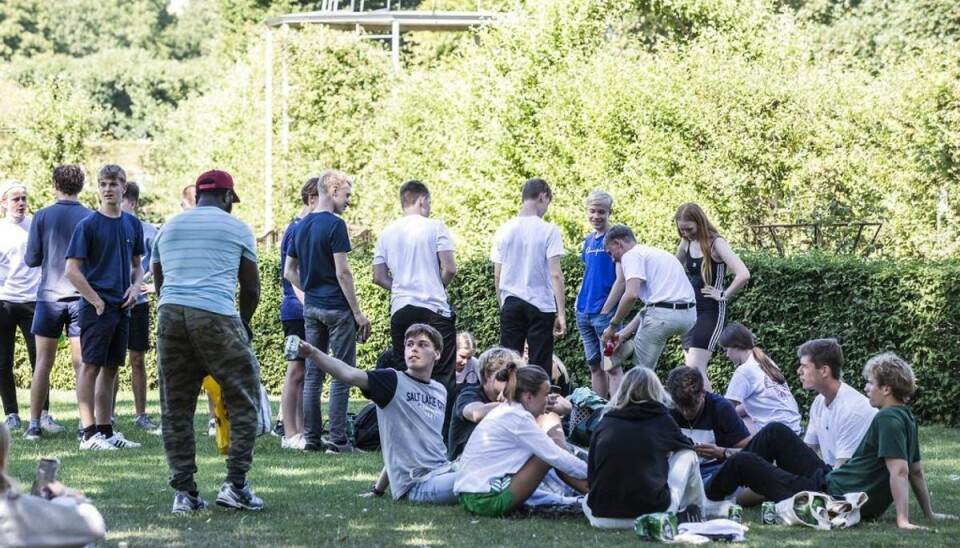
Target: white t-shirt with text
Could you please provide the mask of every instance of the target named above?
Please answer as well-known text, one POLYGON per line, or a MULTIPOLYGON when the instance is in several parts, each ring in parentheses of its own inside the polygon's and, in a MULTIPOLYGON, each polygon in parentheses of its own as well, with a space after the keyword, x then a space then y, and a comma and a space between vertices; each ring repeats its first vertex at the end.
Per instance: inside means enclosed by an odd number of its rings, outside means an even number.
POLYGON ((754 357, 750 357, 738 367, 733 374, 725 396, 729 400, 734 400, 740 402, 755 425, 758 431, 768 424, 778 422, 787 426, 799 435, 801 418, 796 401, 786 383, 778 384, 768 377, 754 357))

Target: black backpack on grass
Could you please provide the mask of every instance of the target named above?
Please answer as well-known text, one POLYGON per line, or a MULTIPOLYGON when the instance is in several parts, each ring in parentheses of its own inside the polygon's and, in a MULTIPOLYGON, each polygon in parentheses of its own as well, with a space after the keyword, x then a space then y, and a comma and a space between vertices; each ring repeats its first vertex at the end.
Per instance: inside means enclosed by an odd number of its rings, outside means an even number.
POLYGON ((355 446, 360 449, 366 451, 375 451, 380 450, 381 444, 380 445, 379 429, 375 403, 369 403, 356 415, 354 424, 355 446))

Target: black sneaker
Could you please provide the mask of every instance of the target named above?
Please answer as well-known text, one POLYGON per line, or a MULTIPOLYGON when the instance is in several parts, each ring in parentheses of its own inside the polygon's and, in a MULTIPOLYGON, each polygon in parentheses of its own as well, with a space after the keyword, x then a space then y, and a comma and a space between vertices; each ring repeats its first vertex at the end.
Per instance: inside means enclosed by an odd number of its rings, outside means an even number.
POLYGON ((225 481, 222 485, 216 500, 217 505, 238 510, 250 510, 257 511, 262 510, 264 505, 263 500, 256 496, 250 488, 249 483, 245 483, 242 488, 237 488, 231 481, 225 481))
POLYGON ((277 436, 282 438, 285 437, 285 433, 283 421, 278 420, 273 430, 272 431, 272 435, 277 436))
POLYGON ((24 435, 24 439, 35 441, 39 441, 42 435, 42 431, 41 427, 37 426, 29 426, 24 435))
POLYGON ((681 511, 677 513, 677 520, 678 524, 689 523, 699 523, 704 521, 701 509, 698 505, 692 504, 681 511))

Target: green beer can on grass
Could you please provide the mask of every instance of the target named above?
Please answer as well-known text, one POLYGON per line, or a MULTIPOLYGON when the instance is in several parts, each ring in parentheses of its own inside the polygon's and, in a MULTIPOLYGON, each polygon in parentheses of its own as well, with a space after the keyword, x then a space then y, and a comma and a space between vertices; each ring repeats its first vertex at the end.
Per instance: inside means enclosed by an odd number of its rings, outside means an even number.
POLYGON ((653 513, 644 515, 637 518, 635 522, 635 532, 642 540, 663 541, 673 541, 677 532, 677 519, 675 514, 663 512, 665 513, 653 513))
POLYGON ((763 501, 761 508, 761 525, 775 525, 779 523, 776 507, 776 503, 771 501, 763 501))

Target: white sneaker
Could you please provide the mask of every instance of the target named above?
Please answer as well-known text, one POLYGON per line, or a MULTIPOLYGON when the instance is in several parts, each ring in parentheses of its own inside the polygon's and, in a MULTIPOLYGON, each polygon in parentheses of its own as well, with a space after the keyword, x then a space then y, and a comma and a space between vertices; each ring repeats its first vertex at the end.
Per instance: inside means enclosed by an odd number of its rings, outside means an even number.
POLYGON ((119 449, 133 448, 137 448, 141 447, 141 443, 134 442, 126 439, 123 434, 117 431, 114 431, 114 435, 109 438, 105 438, 105 441, 110 444, 119 449))
POLYGON ((290 437, 282 437, 281 448, 286 449, 305 450, 306 446, 306 440, 303 434, 297 434, 290 437))
POLYGON ((80 450, 101 450, 114 451, 119 449, 115 445, 107 441, 107 440, 102 433, 98 433, 86 440, 81 441, 80 446, 80 450))

